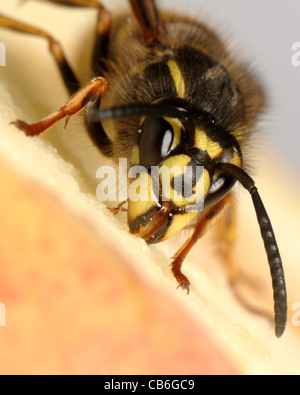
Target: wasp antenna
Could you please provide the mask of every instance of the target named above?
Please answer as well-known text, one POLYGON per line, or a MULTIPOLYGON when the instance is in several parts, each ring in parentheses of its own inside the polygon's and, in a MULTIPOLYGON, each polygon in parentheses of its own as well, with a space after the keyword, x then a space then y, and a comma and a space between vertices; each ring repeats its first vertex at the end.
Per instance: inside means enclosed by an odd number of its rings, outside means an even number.
POLYGON ((283 266, 275 236, 271 224, 270 220, 256 187, 252 193, 251 193, 253 201, 265 246, 268 257, 271 273, 273 285, 275 308, 275 327, 276 335, 279 339, 283 334, 285 330, 287 319, 287 296, 285 280, 283 266))
POLYGON ((141 116, 166 117, 184 119, 186 119, 186 112, 180 109, 170 106, 158 104, 133 104, 131 105, 116 107, 110 109, 98 110, 94 111, 91 115, 92 122, 100 122, 105 120, 120 119, 132 118, 141 116))
POLYGON ((267 255, 271 273, 274 297, 275 323, 275 332, 277 337, 280 338, 283 334, 285 330, 287 319, 287 295, 284 272, 282 262, 273 229, 267 213, 254 182, 250 176, 242 169, 232 164, 224 163, 219 163, 217 166, 218 169, 238 180, 243 186, 251 194, 258 221, 260 228, 262 237, 267 255))

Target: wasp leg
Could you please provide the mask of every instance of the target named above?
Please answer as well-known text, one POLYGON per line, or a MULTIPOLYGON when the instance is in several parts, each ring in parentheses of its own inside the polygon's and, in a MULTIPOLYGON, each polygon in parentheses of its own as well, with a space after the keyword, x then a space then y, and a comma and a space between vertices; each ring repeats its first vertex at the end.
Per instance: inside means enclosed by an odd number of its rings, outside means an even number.
POLYGON ((120 211, 123 212, 127 212, 127 209, 123 207, 127 202, 127 200, 122 202, 118 205, 118 206, 114 208, 108 207, 107 208, 113 215, 117 215, 120 211))
POLYGON ((63 79, 66 86, 71 95, 80 87, 79 82, 73 71, 69 65, 60 44, 50 35, 46 32, 42 30, 16 20, 4 15, 0 14, 0 26, 11 30, 36 36, 42 37, 48 40, 50 50, 58 66, 63 79))
POLYGON ((178 283, 181 288, 185 289, 189 294, 189 289, 190 283, 186 276, 181 272, 182 263, 191 249, 202 235, 204 234, 207 229, 208 224, 210 223, 215 216, 219 214, 222 209, 228 204, 229 198, 227 195, 226 197, 212 207, 207 210, 196 225, 193 234, 187 241, 180 249, 176 254, 173 259, 174 259, 171 265, 172 267, 172 272, 178 283))
POLYGON ((95 8, 98 12, 98 19, 96 32, 96 36, 93 50, 92 63, 92 67, 93 71, 99 73, 99 69, 102 70, 106 70, 105 64, 102 59, 106 59, 107 53, 109 37, 111 26, 111 15, 101 3, 100 1, 96 0, 42 0, 49 2, 74 7, 95 8))
MULTIPOLYGON (((94 8, 98 10, 98 19, 96 31, 96 36, 93 51, 91 69, 95 75, 103 75, 103 71, 108 71, 104 60, 107 58, 108 50, 109 38, 111 27, 111 16, 99 0, 42 0, 45 1, 68 6, 77 7, 94 8)), ((106 133, 101 123, 93 121, 93 113, 99 110, 101 102, 101 95, 88 105, 85 115, 85 121, 89 135, 97 147, 105 156, 110 157, 113 155, 113 147, 112 142, 106 133)))
POLYGON ((149 46, 160 44, 166 44, 167 36, 166 27, 162 19, 161 19, 154 0, 130 0, 130 4, 142 31, 144 38, 144 45, 149 46))
POLYGON ((32 136, 41 135, 56 124, 56 123, 64 118, 66 118, 65 128, 70 117, 78 113, 83 110, 92 99, 97 95, 100 97, 103 95, 107 87, 107 83, 105 79, 101 77, 96 77, 85 85, 70 98, 65 105, 58 110, 49 115, 37 123, 29 125, 23 121, 19 120, 13 123, 20 129, 24 131, 27 136, 32 136))

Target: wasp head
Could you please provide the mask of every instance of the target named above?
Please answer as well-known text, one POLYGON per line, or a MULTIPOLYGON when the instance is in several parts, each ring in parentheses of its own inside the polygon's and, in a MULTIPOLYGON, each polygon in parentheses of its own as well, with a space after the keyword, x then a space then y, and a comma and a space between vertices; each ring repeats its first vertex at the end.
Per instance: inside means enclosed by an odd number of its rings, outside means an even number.
POLYGON ((235 178, 217 169, 217 164, 222 162, 242 166, 242 157, 237 141, 230 133, 215 125, 212 119, 202 112, 192 111, 182 103, 179 108, 178 103, 176 109, 181 114, 177 118, 168 116, 149 116, 143 117, 139 133, 138 143, 133 147, 131 160, 132 166, 129 173, 130 183, 128 205, 128 223, 131 232, 144 239, 149 243, 154 243, 167 239, 190 224, 200 213, 219 201, 230 191, 235 183, 235 178))

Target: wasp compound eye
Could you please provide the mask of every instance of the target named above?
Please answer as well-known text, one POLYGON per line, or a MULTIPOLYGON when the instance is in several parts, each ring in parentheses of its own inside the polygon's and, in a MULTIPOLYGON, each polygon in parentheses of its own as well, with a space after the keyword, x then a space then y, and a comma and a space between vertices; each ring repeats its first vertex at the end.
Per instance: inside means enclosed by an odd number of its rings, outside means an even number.
POLYGON ((236 180, 232 177, 225 174, 221 174, 214 180, 213 181, 208 194, 205 199, 205 204, 204 206, 206 209, 210 207, 218 202, 226 196, 233 187, 236 182, 236 180))
POLYGON ((140 140, 140 164, 146 168, 157 165, 169 154, 172 144, 174 136, 174 130, 169 122, 162 118, 146 118, 142 126, 142 132, 140 140))

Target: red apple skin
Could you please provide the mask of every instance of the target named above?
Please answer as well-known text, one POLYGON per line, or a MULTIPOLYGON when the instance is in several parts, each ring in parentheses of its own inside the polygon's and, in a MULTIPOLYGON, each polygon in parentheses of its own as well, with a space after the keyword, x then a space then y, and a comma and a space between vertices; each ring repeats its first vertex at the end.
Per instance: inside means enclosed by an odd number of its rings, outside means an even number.
POLYGON ((113 246, 104 230, 102 236, 86 221, 69 210, 55 195, 33 181, 17 174, 4 164, 0 163, 1 192, 0 197, 0 302, 6 306, 6 327, 0 327, 0 374, 216 374, 238 374, 238 370, 223 351, 176 300, 136 272, 123 253, 113 246))

